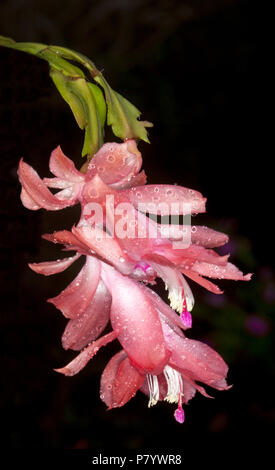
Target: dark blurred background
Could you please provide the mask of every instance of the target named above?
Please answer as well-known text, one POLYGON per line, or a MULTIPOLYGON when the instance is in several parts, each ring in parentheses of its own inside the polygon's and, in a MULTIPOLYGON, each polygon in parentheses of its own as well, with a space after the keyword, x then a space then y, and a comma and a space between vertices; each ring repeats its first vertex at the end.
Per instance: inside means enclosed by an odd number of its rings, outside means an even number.
POLYGON ((265 153, 261 130, 262 114, 261 109, 262 89, 257 48, 259 8, 264 9, 264 3, 238 0, 152 0, 50 1, 2 0, 0 6, 0 32, 19 41, 34 41, 66 46, 86 54, 101 68, 110 84, 142 110, 142 118, 154 122, 154 127, 150 132, 151 145, 140 143, 149 183, 175 183, 199 190, 208 198, 207 213, 193 221, 227 232, 232 239, 224 250, 232 252, 232 260, 245 272, 254 272, 251 283, 219 282, 226 294, 218 297, 192 285, 196 299, 192 337, 207 341, 221 353, 230 366, 229 381, 235 385, 229 392, 214 392, 215 401, 197 395, 186 408, 186 423, 180 427, 173 419, 173 407, 165 402, 148 410, 147 399, 140 393, 123 408, 107 412, 99 397, 100 374, 108 359, 119 347, 110 345, 101 351, 78 376, 67 378, 53 372, 53 368, 65 364, 74 356, 73 352, 62 350, 60 339, 66 320, 46 300, 65 287, 77 271, 77 264, 65 273, 49 278, 40 277, 28 269, 27 262, 55 259, 61 250, 40 238, 42 233, 72 226, 79 213, 78 207, 53 214, 45 211, 31 212, 21 206, 16 170, 21 156, 38 170, 41 176, 49 176, 48 159, 51 151, 59 144, 80 168, 83 135, 49 78, 47 63, 23 53, 0 48, 0 98, 1 120, 0 130, 1 226, 1 381, 1 425, 5 446, 10 448, 103 450, 112 445, 116 446, 118 456, 127 450, 139 451, 146 448, 177 449, 187 453, 187 440, 199 444, 209 437, 214 450, 217 436, 228 435, 228 452, 234 452, 237 436, 257 436, 269 431, 274 422, 272 324, 275 300, 274 255, 268 243, 272 233, 272 218, 269 207, 273 195, 269 153, 265 153))

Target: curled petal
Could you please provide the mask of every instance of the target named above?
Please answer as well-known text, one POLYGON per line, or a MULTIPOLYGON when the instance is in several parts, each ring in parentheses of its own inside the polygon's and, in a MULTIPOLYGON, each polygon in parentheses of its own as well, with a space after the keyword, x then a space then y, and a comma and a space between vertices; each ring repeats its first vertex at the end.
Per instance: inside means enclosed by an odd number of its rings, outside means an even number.
POLYGON ((107 365, 103 373, 101 380, 101 398, 107 405, 109 409, 123 406, 125 404, 133 397, 144 382, 145 375, 138 372, 138 370, 133 367, 123 351, 115 356, 107 365))
POLYGON ((36 204, 42 208, 49 210, 59 210, 74 204, 74 201, 66 200, 68 201, 62 201, 60 200, 50 192, 46 185, 40 178, 36 171, 32 167, 26 163, 21 159, 19 164, 18 171, 18 175, 23 188, 27 193, 30 199, 36 204))
POLYGON ((64 367, 59 369, 54 369, 55 371, 63 374, 67 376, 72 376, 76 374, 86 366, 89 361, 98 351, 101 347, 106 345, 112 341, 117 337, 117 332, 113 331, 95 341, 88 346, 74 359, 68 364, 64 367))
POLYGON ((79 318, 71 319, 68 323, 62 337, 62 344, 65 350, 66 349, 80 350, 89 343, 97 338, 105 328, 109 320, 110 307, 111 303, 111 296, 108 291, 103 282, 100 280, 95 293, 91 302, 83 313, 79 318))
POLYGON ((50 170, 54 175, 62 180, 68 181, 74 183, 81 183, 85 181, 85 176, 76 169, 73 161, 66 157, 62 151, 59 145, 51 154, 50 160, 49 164, 50 170))
POLYGON ((22 203, 24 206, 25 207, 30 210, 37 210, 41 208, 41 206, 36 203, 29 195, 26 190, 22 187, 20 198, 21 198, 22 203))
POLYGON ((78 275, 69 286, 65 289, 56 297, 47 300, 48 302, 53 303, 57 308, 61 310, 64 316, 68 318, 77 318, 86 310, 93 297, 98 285, 100 273, 100 264, 97 259, 89 255, 84 266, 78 275))
POLYGON ((75 261, 81 256, 80 254, 76 254, 75 256, 54 261, 37 263, 30 263, 28 264, 30 268, 34 271, 39 274, 42 274, 46 276, 51 275, 62 272, 65 270, 75 261))
POLYGON ((136 368, 132 366, 130 362, 128 356, 119 364, 115 379, 113 385, 113 400, 112 407, 121 407, 131 399, 142 385, 145 379, 145 375, 140 373, 136 368))
POLYGON ((219 279, 223 279, 240 280, 249 281, 252 275, 251 273, 244 275, 236 266, 229 262, 224 266, 213 265, 205 262, 196 261, 192 267, 192 271, 193 271, 203 276, 206 276, 212 278, 219 279))
POLYGON ((121 351, 114 355, 107 364, 101 376, 100 387, 100 396, 103 402, 110 408, 112 408, 113 402, 112 395, 113 397, 113 385, 117 372, 119 365, 123 359, 125 359, 127 356, 124 350, 121 351))
POLYGON ((205 212, 205 205, 206 199, 198 192, 182 187, 171 185, 146 185, 135 188, 120 190, 120 197, 122 201, 125 200, 129 201, 137 208, 144 212, 148 212, 152 214, 167 215, 184 215, 205 212))

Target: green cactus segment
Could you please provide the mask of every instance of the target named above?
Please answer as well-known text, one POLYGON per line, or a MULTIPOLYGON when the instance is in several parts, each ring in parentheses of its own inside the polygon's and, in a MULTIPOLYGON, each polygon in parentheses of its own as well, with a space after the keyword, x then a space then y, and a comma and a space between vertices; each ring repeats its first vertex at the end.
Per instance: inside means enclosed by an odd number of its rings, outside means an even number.
POLYGON ((50 69, 50 75, 61 96, 69 105, 80 128, 85 130, 85 135, 82 155, 90 159, 104 143, 104 128, 107 114, 107 124, 111 126, 114 134, 122 140, 133 138, 149 142, 146 127, 152 127, 151 123, 139 120, 140 111, 126 99, 111 88, 101 73, 92 61, 83 55, 67 48, 36 43, 17 43, 11 39, 0 36, 0 45, 33 54, 49 63, 50 69), (94 80, 99 86, 89 81, 94 80), (74 64, 79 64, 81 68, 74 64), (86 70, 87 75, 82 70, 86 70))

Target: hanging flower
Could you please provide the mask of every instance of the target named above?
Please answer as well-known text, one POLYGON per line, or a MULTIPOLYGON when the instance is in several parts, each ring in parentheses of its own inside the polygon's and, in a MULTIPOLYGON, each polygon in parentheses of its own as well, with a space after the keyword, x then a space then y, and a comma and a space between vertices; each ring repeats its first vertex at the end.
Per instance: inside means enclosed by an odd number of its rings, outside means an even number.
POLYGON ((179 404, 174 416, 179 423, 184 421, 183 403, 187 403, 197 390, 205 396, 209 396, 203 387, 196 382, 201 382, 219 390, 228 390, 226 379, 228 367, 217 353, 204 343, 186 338, 181 330, 177 315, 152 291, 131 278, 123 276, 115 269, 101 262, 101 279, 93 299, 86 311, 79 318, 69 321, 63 336, 63 345, 76 350, 86 346, 72 362, 57 371, 69 376, 74 375, 80 371, 102 346, 107 344, 117 338, 124 349, 112 358, 103 372, 101 380, 101 399, 111 408, 123 406, 140 389, 149 395, 149 407, 155 404, 163 398, 169 402, 179 404), (110 318, 113 331, 91 343, 91 331, 95 332, 93 338, 100 334, 110 318), (97 309, 103 314, 101 319, 97 309), (100 325, 96 328, 97 320, 100 325))
POLYGON ((250 280, 251 274, 243 275, 232 263, 228 262, 228 256, 220 256, 212 249, 228 242, 227 235, 202 226, 189 227, 160 224, 145 215, 146 211, 153 215, 183 215, 188 213, 203 212, 205 208, 205 199, 198 192, 177 186, 161 185, 144 185, 146 178, 144 172, 140 172, 142 161, 141 155, 134 140, 129 140, 122 144, 110 143, 104 144, 94 157, 85 175, 76 170, 72 161, 65 156, 59 147, 53 151, 50 160, 50 170, 56 177, 42 180, 32 168, 21 160, 18 172, 22 187, 21 199, 27 208, 36 209, 43 207, 49 210, 57 210, 80 202, 82 209, 80 222, 71 230, 78 240, 99 256, 111 263, 123 273, 139 275, 140 280, 152 281, 156 276, 162 278, 168 291, 171 306, 180 313, 184 326, 191 327, 192 323, 191 311, 194 304, 194 297, 185 277, 189 278, 217 295, 222 293, 218 286, 208 280, 204 276, 216 279, 250 280), (182 242, 186 237, 186 232, 189 228, 190 244, 182 249, 182 242), (54 195, 49 191, 48 187, 62 189, 54 195))

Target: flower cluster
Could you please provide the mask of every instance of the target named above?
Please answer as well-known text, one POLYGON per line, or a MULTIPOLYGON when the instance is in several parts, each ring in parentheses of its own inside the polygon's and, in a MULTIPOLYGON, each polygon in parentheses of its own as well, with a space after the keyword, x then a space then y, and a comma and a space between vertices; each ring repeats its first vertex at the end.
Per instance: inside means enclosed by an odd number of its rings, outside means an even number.
POLYGON ((222 294, 220 288, 207 278, 249 280, 251 275, 244 275, 228 260, 228 256, 221 256, 212 249, 228 242, 227 235, 202 226, 172 225, 159 223, 159 217, 168 216, 180 217, 205 212, 205 200, 199 192, 175 185, 146 185, 146 174, 141 170, 142 158, 134 140, 128 140, 123 143, 107 143, 95 154, 85 174, 77 170, 71 160, 64 155, 60 147, 52 152, 49 165, 53 178, 40 179, 35 170, 21 159, 17 172, 22 186, 21 199, 25 207, 32 210, 58 210, 80 203, 81 207, 80 221, 69 231, 65 230, 43 235, 47 240, 64 245, 66 250, 77 252, 72 256, 61 260, 29 264, 30 268, 36 272, 47 276, 62 272, 81 256, 85 256, 85 263, 77 276, 67 288, 50 300, 68 320, 62 339, 63 348, 80 351, 73 361, 57 371, 70 376, 79 372, 101 347, 117 338, 122 348, 107 364, 101 377, 100 397, 110 409, 123 406, 140 390, 149 396, 149 406, 155 405, 160 400, 178 404, 174 417, 180 424, 185 420, 183 407, 198 391, 209 397, 201 383, 222 391, 229 388, 226 382, 228 367, 221 357, 209 346, 201 342, 187 338, 183 332, 192 326, 191 310, 194 304, 194 298, 186 278, 191 279, 212 292, 222 294), (171 308, 148 286, 155 284, 157 278, 161 278, 167 287, 171 308), (112 332, 100 336, 110 321, 112 332), (59 189, 54 195, 49 188, 59 189))

